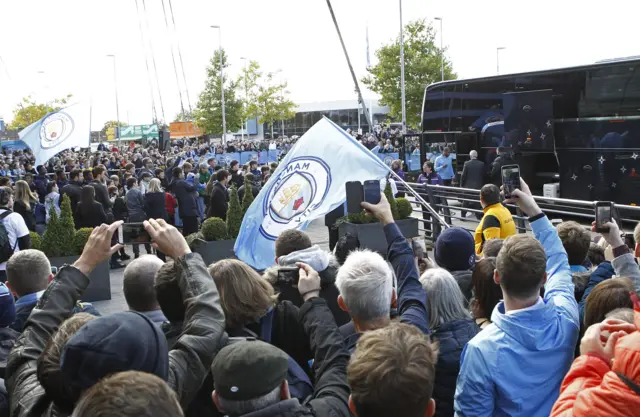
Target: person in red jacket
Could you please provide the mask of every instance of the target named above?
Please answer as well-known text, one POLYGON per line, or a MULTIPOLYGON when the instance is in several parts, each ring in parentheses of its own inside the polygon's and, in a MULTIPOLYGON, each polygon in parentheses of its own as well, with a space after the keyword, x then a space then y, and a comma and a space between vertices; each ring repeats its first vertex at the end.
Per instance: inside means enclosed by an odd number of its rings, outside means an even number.
POLYGON ((172 225, 175 225, 175 211, 177 207, 177 201, 175 197, 170 193, 166 191, 166 200, 165 198, 166 209, 168 216, 168 223, 172 225))
POLYGON ((552 410, 551 417, 572 417, 593 416, 622 417, 640 414, 640 303, 636 296, 632 294, 635 307, 634 324, 610 319, 598 324, 590 326, 585 333, 580 345, 581 355, 574 362, 561 387, 561 393, 552 410))

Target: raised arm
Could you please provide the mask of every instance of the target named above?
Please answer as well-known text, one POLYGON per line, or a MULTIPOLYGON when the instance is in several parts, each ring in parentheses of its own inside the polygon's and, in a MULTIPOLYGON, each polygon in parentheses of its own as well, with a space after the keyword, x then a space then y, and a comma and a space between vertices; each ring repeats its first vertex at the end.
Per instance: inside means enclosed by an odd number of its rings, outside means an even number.
POLYGON ((389 248, 388 253, 388 259, 392 266, 397 278, 398 298, 398 311, 402 322, 414 325, 424 332, 429 334, 427 300, 426 293, 419 281, 419 276, 412 249, 394 221, 389 204, 383 193, 380 202, 377 206, 362 202, 362 207, 374 214, 382 223, 389 248))
MULTIPOLYGON (((609 222, 604 226, 608 227, 608 232, 603 232, 602 236, 605 240, 613 249, 613 256, 615 257, 611 263, 615 271, 616 276, 629 278, 633 283, 636 293, 640 293, 640 269, 636 263, 633 255, 622 239, 619 227, 615 222, 609 222)), ((595 223, 594 221, 592 230, 595 231, 595 223)))
POLYGON ((178 230, 161 219, 156 221, 152 219, 143 223, 152 238, 155 247, 174 259, 181 267, 178 281, 185 307, 184 331, 169 354, 169 386, 175 391, 182 406, 186 408, 198 391, 220 346, 225 326, 225 319, 216 285, 211 278, 200 255, 191 253, 188 245, 178 230))

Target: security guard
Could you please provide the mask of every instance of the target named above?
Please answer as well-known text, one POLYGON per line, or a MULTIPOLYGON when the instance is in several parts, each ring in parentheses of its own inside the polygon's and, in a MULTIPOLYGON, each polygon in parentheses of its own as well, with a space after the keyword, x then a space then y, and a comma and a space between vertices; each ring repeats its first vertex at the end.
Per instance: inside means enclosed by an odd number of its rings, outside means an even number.
POLYGON ((490 239, 495 238, 504 239, 509 236, 516 234, 516 227, 511 214, 509 210, 500 203, 500 191, 496 185, 488 184, 482 187, 480 194, 480 200, 484 213, 483 217, 475 232, 474 238, 476 255, 482 254, 484 242, 490 239))

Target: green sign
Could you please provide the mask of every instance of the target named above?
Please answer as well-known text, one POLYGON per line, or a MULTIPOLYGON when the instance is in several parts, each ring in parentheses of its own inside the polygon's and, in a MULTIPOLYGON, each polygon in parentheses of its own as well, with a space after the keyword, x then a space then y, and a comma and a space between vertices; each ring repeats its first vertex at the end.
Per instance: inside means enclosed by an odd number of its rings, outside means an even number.
POLYGON ((148 139, 156 139, 159 137, 158 126, 155 124, 148 125, 135 125, 123 127, 120 128, 120 140, 133 140, 140 139, 144 137, 148 139))

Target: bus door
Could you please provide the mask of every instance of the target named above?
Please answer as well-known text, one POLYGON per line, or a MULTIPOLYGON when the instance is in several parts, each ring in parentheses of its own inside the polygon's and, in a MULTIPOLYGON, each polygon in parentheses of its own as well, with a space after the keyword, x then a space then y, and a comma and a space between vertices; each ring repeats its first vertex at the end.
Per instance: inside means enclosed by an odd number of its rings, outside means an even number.
POLYGON ((458 180, 464 164, 469 158, 469 154, 471 150, 478 150, 478 136, 477 132, 423 132, 421 140, 420 153, 420 160, 421 166, 427 161, 435 162, 435 160, 442 152, 445 147, 449 148, 454 160, 454 171, 458 180))

